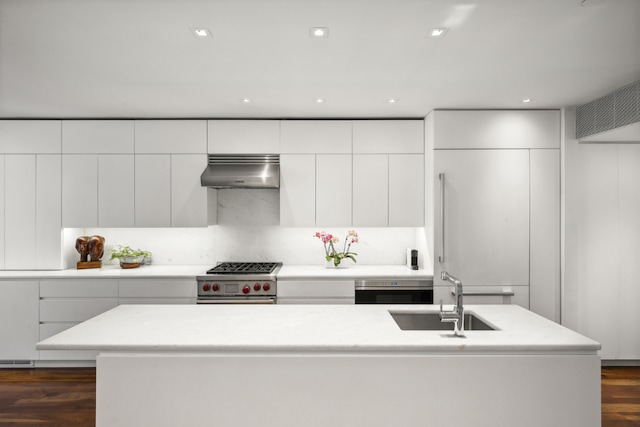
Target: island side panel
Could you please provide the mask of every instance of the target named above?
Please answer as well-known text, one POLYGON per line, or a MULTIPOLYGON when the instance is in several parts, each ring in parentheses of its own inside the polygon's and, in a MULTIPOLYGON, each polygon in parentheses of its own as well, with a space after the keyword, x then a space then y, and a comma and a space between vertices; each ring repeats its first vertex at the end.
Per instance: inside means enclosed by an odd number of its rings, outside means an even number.
POLYGON ((536 427, 543 425, 561 425, 565 427, 600 427, 600 358, 596 355, 423 355, 257 355, 170 354, 140 354, 106 353, 97 358, 97 427, 110 427, 150 425, 158 427, 179 425, 229 427, 313 427, 340 426, 385 427, 392 425, 415 427, 451 425, 475 427, 505 425, 536 427))

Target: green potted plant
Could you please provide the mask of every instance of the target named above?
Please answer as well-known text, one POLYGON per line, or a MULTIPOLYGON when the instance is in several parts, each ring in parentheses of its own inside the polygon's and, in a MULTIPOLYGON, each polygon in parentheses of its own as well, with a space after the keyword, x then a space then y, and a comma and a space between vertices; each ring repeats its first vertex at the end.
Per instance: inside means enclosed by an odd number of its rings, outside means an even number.
POLYGON ((115 259, 118 259, 121 267, 124 268, 135 268, 140 266, 144 261, 145 257, 151 257, 151 252, 138 249, 133 249, 126 245, 116 245, 108 251, 110 257, 109 262, 111 262, 115 259))

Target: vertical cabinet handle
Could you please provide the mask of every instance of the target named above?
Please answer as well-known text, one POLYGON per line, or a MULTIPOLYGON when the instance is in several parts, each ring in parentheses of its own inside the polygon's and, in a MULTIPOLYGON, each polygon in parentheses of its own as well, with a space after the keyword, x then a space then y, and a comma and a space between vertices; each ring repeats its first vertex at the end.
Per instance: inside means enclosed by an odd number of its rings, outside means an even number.
POLYGON ((440 253, 438 257, 439 263, 443 263, 445 260, 444 252, 445 254, 445 176, 444 172, 439 174, 440 186, 440 226, 441 232, 440 253))

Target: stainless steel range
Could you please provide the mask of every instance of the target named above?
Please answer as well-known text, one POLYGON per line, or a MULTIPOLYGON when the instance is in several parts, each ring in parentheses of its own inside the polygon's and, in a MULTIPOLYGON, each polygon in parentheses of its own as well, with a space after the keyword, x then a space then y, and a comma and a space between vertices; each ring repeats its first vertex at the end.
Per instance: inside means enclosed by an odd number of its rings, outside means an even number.
POLYGON ((277 285, 276 275, 282 266, 280 262, 225 262, 217 265, 204 274, 197 276, 198 288, 197 304, 275 304, 277 285))

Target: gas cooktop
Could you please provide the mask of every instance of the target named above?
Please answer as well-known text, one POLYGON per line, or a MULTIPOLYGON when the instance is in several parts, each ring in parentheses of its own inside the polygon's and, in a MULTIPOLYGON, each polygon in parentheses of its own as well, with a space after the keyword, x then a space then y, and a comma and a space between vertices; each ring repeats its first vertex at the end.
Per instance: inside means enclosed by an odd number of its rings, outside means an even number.
POLYGON ((208 270, 205 274, 229 274, 240 275, 245 274, 249 275, 262 274, 271 274, 282 265, 282 263, 276 262, 223 262, 208 270))

